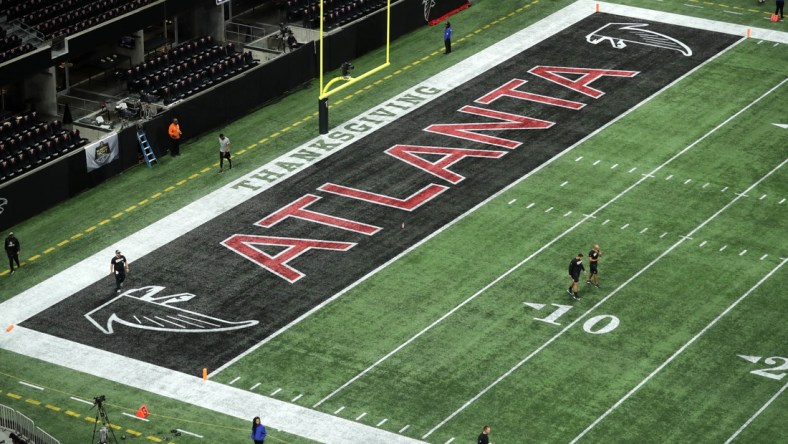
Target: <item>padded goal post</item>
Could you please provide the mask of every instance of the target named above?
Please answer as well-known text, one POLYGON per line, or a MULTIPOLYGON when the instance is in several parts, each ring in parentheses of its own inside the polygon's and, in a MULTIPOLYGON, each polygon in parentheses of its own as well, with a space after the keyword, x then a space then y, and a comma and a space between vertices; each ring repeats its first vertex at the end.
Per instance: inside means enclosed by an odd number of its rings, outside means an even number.
POLYGON ((326 84, 324 84, 324 4, 325 0, 320 0, 320 9, 319 13, 320 17, 319 38, 319 86, 320 86, 318 102, 319 110, 319 134, 328 134, 329 118, 328 98, 332 95, 339 92, 352 85, 390 66, 390 43, 391 21, 391 0, 387 0, 386 9, 386 39, 385 62, 357 77, 348 76, 346 77, 341 76, 333 78, 326 84), (336 83, 345 82, 337 86, 333 87, 336 83))

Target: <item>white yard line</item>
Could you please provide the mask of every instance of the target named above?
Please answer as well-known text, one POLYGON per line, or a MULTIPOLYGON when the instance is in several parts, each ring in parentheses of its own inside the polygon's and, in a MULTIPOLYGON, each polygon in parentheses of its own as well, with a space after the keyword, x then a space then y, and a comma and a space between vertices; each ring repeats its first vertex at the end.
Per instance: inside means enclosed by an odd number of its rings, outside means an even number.
MULTIPOLYGON (((435 431, 452 419, 514 372, 579 322, 587 317, 590 313, 603 304, 631 282, 642 274, 688 239, 695 233, 712 221, 739 200, 741 196, 736 197, 686 235, 682 237, 657 257, 616 288, 610 293, 531 353, 469 400, 425 434, 421 439, 426 439, 435 431)), ((786 159, 750 186, 747 191, 755 187, 783 166, 788 160, 786 159)), ((788 260, 784 260, 763 279, 756 286, 760 284, 788 260)))
POLYGON ((762 413, 767 407, 785 391, 788 387, 788 383, 787 383, 776 393, 751 417, 732 435, 725 442, 725 444, 729 444, 762 413))
MULTIPOLYGON (((631 390, 571 441, 570 444, 575 443, 582 438, 600 422, 603 420, 648 382, 665 367, 704 334, 720 320, 784 265, 788 259, 783 259, 780 263, 739 298, 706 326, 665 361, 631 390)), ((770 403, 767 403, 751 420, 765 408, 770 403)), ((728 441, 734 438, 738 431, 728 441)), ((740 429, 741 431, 750 421, 740 429)))

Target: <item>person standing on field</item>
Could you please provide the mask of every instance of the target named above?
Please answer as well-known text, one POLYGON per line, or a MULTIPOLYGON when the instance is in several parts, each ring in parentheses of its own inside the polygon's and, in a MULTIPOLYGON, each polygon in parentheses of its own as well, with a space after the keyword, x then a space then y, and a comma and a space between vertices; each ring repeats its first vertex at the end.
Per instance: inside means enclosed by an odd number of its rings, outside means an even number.
POLYGON ((599 245, 594 245, 592 249, 589 253, 589 274, 587 279, 586 284, 593 284, 596 288, 600 288, 598 282, 598 261, 602 254, 599 245))
POLYGON ((15 236, 11 231, 5 240, 5 250, 9 259, 10 273, 12 276, 15 272, 14 267, 15 262, 18 269, 20 266, 19 258, 18 256, 21 250, 21 246, 18 240, 15 236))
POLYGON ((110 274, 114 274, 116 283, 116 292, 120 292, 126 277, 126 274, 129 270, 129 265, 127 259, 122 255, 120 250, 116 250, 115 255, 111 260, 110 270, 110 274))
POLYGON ((255 444, 264 444, 267 433, 265 426, 261 422, 260 416, 253 419, 251 438, 255 444))
POLYGON ((489 435, 491 430, 489 425, 485 425, 483 428, 482 432, 477 439, 477 444, 491 444, 490 440, 489 439, 489 435))
POLYGON ((230 140, 223 134, 219 135, 220 150, 219 154, 220 156, 220 168, 219 173, 223 173, 223 165, 224 159, 227 159, 229 165, 228 169, 232 169, 232 163, 230 149, 230 140))
POLYGON ((582 253, 578 253, 576 257, 571 260, 568 267, 568 272, 570 279, 570 286, 567 291, 572 298, 576 300, 580 299, 578 293, 578 281, 579 281, 581 272, 585 270, 583 263, 583 257, 582 253))
POLYGON ((174 157, 180 155, 179 148, 180 141, 182 134, 182 132, 180 128, 178 119, 174 118, 169 126, 168 131, 169 136, 172 141, 171 150, 171 155, 174 157))
POLYGON ((451 53, 451 39, 453 30, 452 30, 450 22, 446 22, 444 33, 445 54, 447 54, 451 53))

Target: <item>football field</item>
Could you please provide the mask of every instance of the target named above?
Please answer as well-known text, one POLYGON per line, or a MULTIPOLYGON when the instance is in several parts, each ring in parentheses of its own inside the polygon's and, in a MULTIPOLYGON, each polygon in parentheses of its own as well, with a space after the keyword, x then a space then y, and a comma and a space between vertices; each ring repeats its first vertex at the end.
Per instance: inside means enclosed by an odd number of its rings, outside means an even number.
MULTIPOLYGON (((246 418, 253 411, 272 427, 273 442, 327 441, 377 442, 471 443, 487 423, 495 444, 534 442, 780 442, 786 439, 788 370, 786 283, 788 180, 788 37, 782 32, 744 39, 746 27, 608 4, 595 14, 593 2, 578 2, 527 27, 510 30, 493 45, 419 78, 347 115, 327 136, 282 143, 276 157, 259 158, 234 178, 164 214, 149 214, 120 238, 105 238, 31 285, 2 300, 1 322, 18 326, 0 336, 1 355, 34 368, 22 378, 22 365, 7 365, 0 374, 0 397, 20 410, 47 396, 15 386, 17 379, 89 398, 99 387, 127 403, 161 397, 164 426, 123 422, 118 430, 144 429, 138 440, 154 438, 176 423, 198 433, 177 435, 176 442, 246 442, 246 418), (578 252, 586 256, 595 243, 601 247, 598 289, 581 276, 578 301, 569 296, 567 265, 578 252), (104 262, 118 244, 134 254, 127 288, 119 297, 112 293, 104 262), (211 381, 200 381, 201 369, 209 368, 211 381)), ((502 21, 540 7, 537 2, 505 2, 512 14, 477 23, 479 34, 502 21)), ((84 442, 73 421, 54 427, 63 443, 84 442)), ((37 422, 59 424, 63 415, 50 408, 37 422)), ((479 3, 480 19, 491 12, 479 3)), ((474 44, 467 35, 456 45, 474 44)))

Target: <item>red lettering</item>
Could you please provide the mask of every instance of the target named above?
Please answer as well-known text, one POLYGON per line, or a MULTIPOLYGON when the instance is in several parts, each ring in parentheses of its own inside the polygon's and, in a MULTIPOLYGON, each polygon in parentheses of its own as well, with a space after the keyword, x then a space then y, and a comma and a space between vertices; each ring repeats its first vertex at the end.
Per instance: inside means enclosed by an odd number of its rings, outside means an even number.
POLYGON ((503 151, 475 150, 470 149, 437 147, 405 145, 396 145, 384 152, 420 169, 455 184, 463 180, 466 177, 448 170, 449 167, 466 157, 476 157, 499 158, 507 153, 503 151), (431 162, 416 154, 439 155, 443 157, 435 162, 431 162))
POLYGON ((343 186, 330 183, 327 183, 318 188, 318 190, 343 196, 376 204, 391 207, 408 211, 412 211, 447 190, 448 187, 436 184, 431 184, 418 191, 407 198, 401 199, 343 186))
POLYGON ((586 104, 577 102, 526 92, 518 91, 515 89, 528 82, 526 80, 514 79, 504 85, 476 100, 477 103, 485 104, 489 104, 501 97, 510 97, 530 101, 577 110, 583 108, 586 104))
POLYGON ((518 115, 471 106, 465 106, 458 111, 502 120, 506 123, 469 123, 447 124, 434 124, 427 127, 425 131, 436 133, 458 138, 511 149, 517 148, 522 142, 491 136, 474 133, 473 131, 509 130, 522 129, 544 129, 552 127, 555 123, 518 115))
POLYGON ((284 279, 291 283, 295 283, 305 275, 287 264, 294 259, 309 250, 314 249, 341 251, 346 251, 356 245, 355 243, 325 241, 309 239, 300 239, 236 234, 221 242, 224 246, 284 279), (254 247, 255 245, 274 246, 285 246, 284 250, 273 256, 267 254, 254 247))
POLYGON ((528 71, 529 73, 594 98, 598 98, 605 94, 601 91, 587 85, 604 76, 623 77, 631 78, 635 76, 640 72, 634 71, 599 69, 545 66, 537 66, 528 71), (575 81, 558 74, 577 74, 581 75, 575 81))
POLYGON ((311 194, 307 194, 254 224, 265 228, 269 228, 290 217, 306 220, 342 229, 368 235, 373 235, 382 228, 374 226, 305 209, 307 207, 321 198, 311 194))

